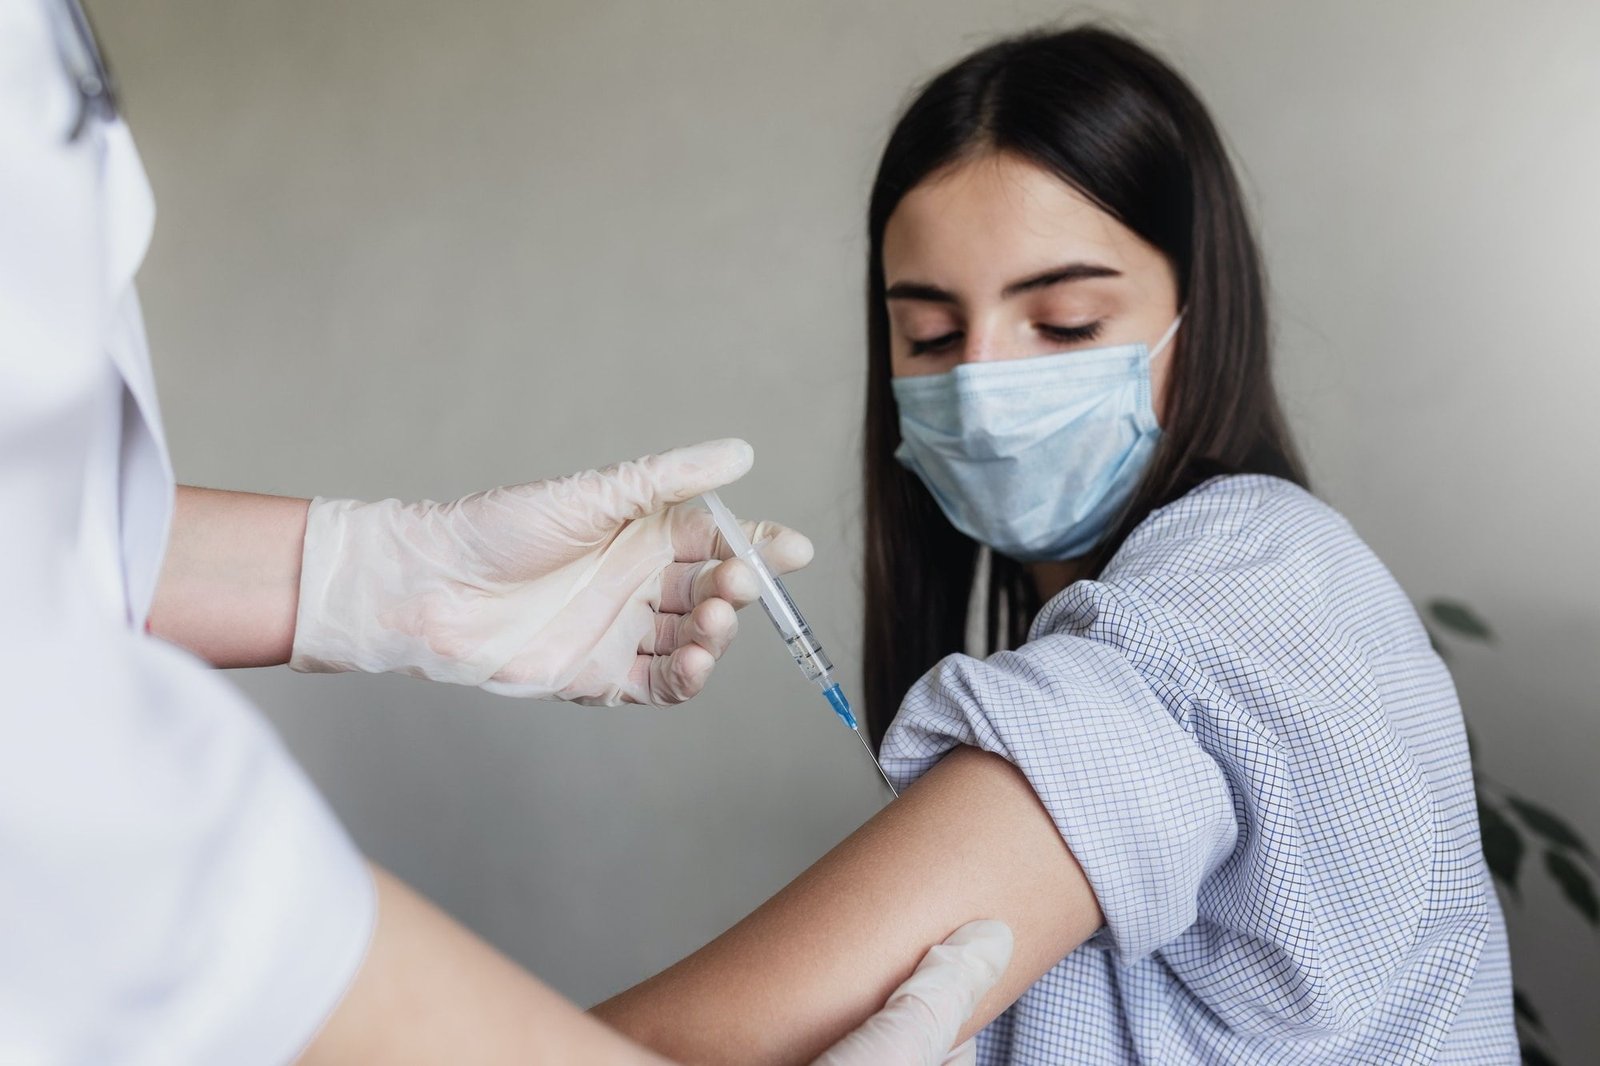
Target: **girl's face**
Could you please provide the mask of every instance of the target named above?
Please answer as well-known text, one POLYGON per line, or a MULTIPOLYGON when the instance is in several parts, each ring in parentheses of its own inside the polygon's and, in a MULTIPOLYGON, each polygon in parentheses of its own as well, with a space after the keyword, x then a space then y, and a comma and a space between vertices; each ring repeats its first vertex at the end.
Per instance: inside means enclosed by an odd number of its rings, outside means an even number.
MULTIPOLYGON (((891 367, 894 377, 942 373, 961 363, 1028 358, 1087 348, 1142 342, 1152 348, 1178 314, 1176 278, 1165 256, 1053 174, 1014 156, 990 153, 940 171, 907 193, 890 217, 884 234, 883 261, 891 336, 891 367)), ((1152 389, 1158 418, 1165 409, 1171 355, 1181 341, 1181 332, 1151 364, 1152 389)))

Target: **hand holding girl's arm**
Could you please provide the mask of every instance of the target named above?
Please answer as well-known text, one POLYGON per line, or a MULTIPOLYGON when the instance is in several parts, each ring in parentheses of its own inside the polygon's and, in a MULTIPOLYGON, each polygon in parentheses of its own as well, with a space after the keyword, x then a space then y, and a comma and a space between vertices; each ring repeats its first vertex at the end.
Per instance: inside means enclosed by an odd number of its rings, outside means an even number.
POLYGON ((877 1010, 928 950, 968 920, 993 917, 1011 926, 1016 942, 1010 965, 961 1033, 962 1040, 990 1021, 1046 971, 1091 935, 1102 922, 1099 906, 1081 869, 1022 774, 1003 758, 971 748, 957 748, 901 797, 734 928, 675 966, 593 1009, 597 1016, 635 1039, 677 1060, 692 1063, 802 1063, 810 1061, 877 1010))

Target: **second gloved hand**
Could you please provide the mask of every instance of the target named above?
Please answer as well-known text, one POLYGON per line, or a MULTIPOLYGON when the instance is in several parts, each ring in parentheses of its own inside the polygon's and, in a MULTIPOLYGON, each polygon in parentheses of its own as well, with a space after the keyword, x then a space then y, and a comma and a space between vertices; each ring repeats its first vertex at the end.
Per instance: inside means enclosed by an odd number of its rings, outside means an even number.
MULTIPOLYGON (((737 629, 735 610, 755 600, 759 588, 750 569, 728 555, 708 511, 682 502, 742 477, 754 460, 748 443, 725 439, 679 449, 600 470, 479 493, 450 503, 316 499, 309 510, 291 666, 296 670, 390 672, 475 686, 506 695, 561 699, 596 705, 678 703, 699 693, 737 629)), ((807 538, 773 523, 745 527, 776 573, 791 571, 808 563, 813 552, 807 538)))
POLYGON ((961 1028, 1008 967, 1013 949, 1013 935, 1008 925, 996 920, 979 920, 962 925, 943 942, 929 950, 910 977, 893 991, 882 1009, 819 1058, 812 1066, 969 1066, 977 1060, 974 1040, 950 1049, 961 1028))

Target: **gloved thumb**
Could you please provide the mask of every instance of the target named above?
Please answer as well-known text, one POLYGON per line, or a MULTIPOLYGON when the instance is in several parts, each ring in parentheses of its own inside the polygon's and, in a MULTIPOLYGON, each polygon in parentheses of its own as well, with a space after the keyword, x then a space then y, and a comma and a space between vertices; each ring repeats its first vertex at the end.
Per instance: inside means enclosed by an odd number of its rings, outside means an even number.
POLYGON ((891 994, 882 1010, 816 1060, 815 1066, 933 1066, 944 1062, 962 1026, 1009 965, 1013 947, 1012 930, 1002 922, 989 920, 967 923, 927 953, 912 975, 891 994))
POLYGON ((572 479, 585 496, 584 508, 597 526, 616 526, 646 516, 737 480, 751 469, 754 459, 753 448, 742 439, 728 438, 682 447, 580 475, 572 479))

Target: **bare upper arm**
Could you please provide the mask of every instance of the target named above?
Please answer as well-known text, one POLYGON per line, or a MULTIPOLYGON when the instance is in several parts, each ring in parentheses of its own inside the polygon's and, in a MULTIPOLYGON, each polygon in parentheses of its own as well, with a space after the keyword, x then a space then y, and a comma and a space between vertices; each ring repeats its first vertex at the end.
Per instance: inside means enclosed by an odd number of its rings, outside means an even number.
POLYGON ((1011 965, 963 1031, 962 1040, 996 1016, 1030 984, 1099 928, 1102 915, 1084 874, 1021 772, 1003 758, 971 748, 958 748, 892 804, 727 933, 670 969, 593 1009, 600 1018, 656 1050, 687 1063, 806 1063, 872 1014, 931 946, 971 919, 996 918, 1010 924, 1016 939, 1011 965))

